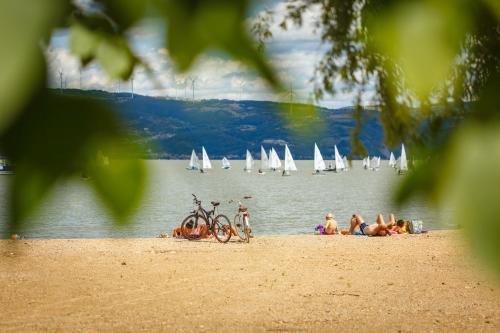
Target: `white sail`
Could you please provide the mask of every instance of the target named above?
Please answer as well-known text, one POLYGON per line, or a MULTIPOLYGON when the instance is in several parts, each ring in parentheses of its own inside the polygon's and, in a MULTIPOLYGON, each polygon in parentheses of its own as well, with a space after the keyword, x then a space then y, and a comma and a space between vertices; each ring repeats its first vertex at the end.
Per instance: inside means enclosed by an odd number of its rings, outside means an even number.
POLYGON ((362 165, 364 169, 367 165, 367 163, 366 159, 367 161, 366 156, 364 159, 363 157, 362 164, 362 165))
POLYGON ((345 167, 341 156, 338 150, 335 144, 334 148, 335 156, 335 167, 336 171, 344 170, 345 167))
POLYGON ((314 149, 314 170, 317 171, 322 171, 326 169, 325 163, 322 156, 320 151, 316 143, 315 142, 314 149))
POLYGON ((199 161, 194 149, 193 148, 192 153, 190 159, 189 166, 188 164, 188 169, 195 170, 199 169, 199 161))
POLYGON ((279 158, 279 157, 274 149, 275 148, 271 148, 270 157, 270 168, 275 170, 280 168, 281 166, 281 162, 279 158))
POLYGON ((275 161, 278 169, 281 168, 282 164, 280 159, 276 151, 276 149, 275 151, 273 147, 273 151, 275 156, 275 161))
POLYGON ((252 168, 253 163, 253 159, 251 154, 247 148, 246 154, 245 169, 245 170, 250 171, 252 168))
POLYGON ((344 169, 347 170, 348 168, 348 162, 346 156, 343 157, 343 161, 344 169))
POLYGON ((399 163, 398 168, 400 171, 404 171, 408 170, 408 167, 406 153, 405 149, 404 144, 402 144, 400 160, 399 163))
POLYGON ((211 169, 212 167, 210 160, 206 151, 204 147, 202 147, 202 165, 203 169, 211 169))
POLYGON ((374 170, 379 168, 379 158, 374 156, 370 161, 369 163, 370 167, 370 168, 374 170))
POLYGON ((223 157, 222 162, 222 167, 223 169, 227 169, 231 168, 231 164, 230 163, 226 157, 223 157))
POLYGON ((273 169, 273 158, 272 149, 270 149, 269 152, 268 159, 269 157, 268 165, 269 169, 273 169))
POLYGON ((396 165, 396 160, 394 155, 391 151, 389 161, 389 166, 391 167, 395 167, 396 165))
POLYGON ((269 159, 264 148, 261 145, 261 170, 265 170, 269 168, 269 159))
POLYGON ((285 163, 284 170, 287 171, 297 171, 297 169, 294 161, 290 151, 287 145, 285 145, 285 160, 284 165, 285 163))
POLYGON ((369 169, 370 167, 370 158, 368 155, 366 158, 366 162, 365 169, 369 169))

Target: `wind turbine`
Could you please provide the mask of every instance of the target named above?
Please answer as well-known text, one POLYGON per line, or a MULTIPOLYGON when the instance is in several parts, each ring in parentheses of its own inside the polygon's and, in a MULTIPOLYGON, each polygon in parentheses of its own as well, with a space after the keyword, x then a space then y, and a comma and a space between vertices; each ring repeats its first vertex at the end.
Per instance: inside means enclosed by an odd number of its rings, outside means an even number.
POLYGON ((132 74, 131 79, 131 99, 134 99, 134 78, 132 74))
POLYGON ((240 79, 238 84, 240 89, 239 90, 239 99, 241 102, 242 97, 243 87, 246 83, 243 79, 240 79))
POLYGON ((59 70, 60 84, 60 91, 62 94, 63 86, 63 73, 62 69, 59 70))
POLYGON ((195 89, 195 85, 197 78, 195 77, 189 77, 190 82, 191 80, 192 94, 192 99, 193 103, 195 99, 195 93, 194 95, 195 89))

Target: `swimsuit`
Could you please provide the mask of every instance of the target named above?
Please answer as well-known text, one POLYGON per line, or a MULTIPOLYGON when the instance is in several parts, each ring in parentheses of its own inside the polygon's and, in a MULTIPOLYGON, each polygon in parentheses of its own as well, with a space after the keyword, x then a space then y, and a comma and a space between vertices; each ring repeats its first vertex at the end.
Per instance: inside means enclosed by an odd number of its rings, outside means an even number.
POLYGON ((368 226, 367 224, 363 222, 363 223, 360 224, 360 230, 363 235, 366 235, 364 231, 364 229, 368 226))

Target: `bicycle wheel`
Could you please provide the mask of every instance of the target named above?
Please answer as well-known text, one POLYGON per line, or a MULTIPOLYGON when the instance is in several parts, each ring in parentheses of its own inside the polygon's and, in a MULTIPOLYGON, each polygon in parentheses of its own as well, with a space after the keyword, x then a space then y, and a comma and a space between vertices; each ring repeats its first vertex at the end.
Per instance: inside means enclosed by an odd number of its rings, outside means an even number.
POLYGON ((185 239, 192 240, 198 240, 205 237, 208 230, 208 224, 205 218, 200 215, 192 214, 185 218, 181 225, 182 234, 185 239))
POLYGON ((234 220, 234 229, 235 229, 237 233, 239 238, 243 241, 246 241, 246 236, 245 232, 244 223, 240 216, 240 214, 236 214, 234 220))
POLYGON ((226 243, 230 240, 231 236, 231 224, 226 215, 220 214, 213 220, 212 229, 212 231, 215 237, 218 241, 222 243, 226 243))

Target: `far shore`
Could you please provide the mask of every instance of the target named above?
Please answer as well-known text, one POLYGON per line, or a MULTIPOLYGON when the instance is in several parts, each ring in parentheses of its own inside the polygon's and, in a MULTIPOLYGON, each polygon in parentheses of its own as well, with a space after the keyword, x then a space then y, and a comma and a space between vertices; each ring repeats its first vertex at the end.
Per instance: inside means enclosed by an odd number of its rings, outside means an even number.
POLYGON ((476 260, 458 231, 432 231, 421 235, 399 235, 392 237, 320 236, 309 235, 256 237, 248 244, 233 241, 222 245, 211 239, 197 242, 167 238, 153 238, 0 240, 0 306, 1 310, 0 331, 118 331, 122 332, 155 331, 189 332, 193 331, 256 332, 278 331, 315 332, 428 332, 432 331, 469 332, 498 332, 500 328, 500 281, 476 260))

